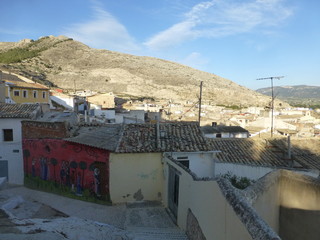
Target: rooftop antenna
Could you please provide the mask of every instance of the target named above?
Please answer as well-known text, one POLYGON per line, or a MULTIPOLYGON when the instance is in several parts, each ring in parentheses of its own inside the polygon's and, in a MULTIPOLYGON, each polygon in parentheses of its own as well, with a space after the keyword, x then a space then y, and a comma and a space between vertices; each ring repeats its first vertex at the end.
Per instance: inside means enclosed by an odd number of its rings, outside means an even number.
POLYGON ((272 113, 271 116, 271 139, 273 136, 273 123, 274 107, 274 100, 275 96, 274 98, 273 83, 273 79, 277 79, 279 80, 280 78, 284 78, 284 76, 275 76, 277 77, 273 77, 259 78, 255 80, 271 80, 271 91, 272 95, 271 108, 272 113))

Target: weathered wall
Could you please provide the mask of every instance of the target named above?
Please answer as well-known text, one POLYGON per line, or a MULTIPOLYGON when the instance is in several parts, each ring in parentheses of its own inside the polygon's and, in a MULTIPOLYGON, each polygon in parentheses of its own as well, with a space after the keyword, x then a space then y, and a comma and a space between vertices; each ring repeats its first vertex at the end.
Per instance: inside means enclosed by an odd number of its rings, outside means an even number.
POLYGON ((65 122, 49 122, 27 121, 23 121, 22 124, 22 135, 24 139, 31 139, 52 138, 65 138, 69 137, 68 124, 65 122))
POLYGON ((106 150, 96 148, 80 144, 69 142, 59 139, 24 139, 23 142, 24 168, 25 174, 34 177, 39 177, 43 180, 48 180, 71 187, 73 183, 76 190, 79 186, 80 190, 87 189, 94 190, 94 169, 98 166, 102 166, 100 170, 100 175, 105 180, 99 186, 100 191, 108 194, 109 190, 109 186, 108 181, 109 177, 109 167, 108 163, 109 159, 109 152, 106 150))
POLYGON ((265 176, 252 186, 246 189, 244 193, 252 204, 256 211, 280 236, 283 240, 298 240, 303 239, 314 240, 319 239, 320 233, 319 225, 320 209, 320 181, 314 178, 289 171, 280 170, 282 171, 273 172, 265 176))
POLYGON ((11 119, 13 118, 8 119, 2 118, 4 119, 0 119, 0 159, 8 162, 8 182, 15 184, 23 184, 24 175, 23 170, 22 146, 21 137, 21 119, 11 119), (13 142, 3 142, 3 129, 13 129, 13 142))
POLYGON ((279 220, 280 216, 279 211, 281 195, 281 188, 279 182, 280 176, 280 172, 274 172, 274 173, 267 175, 253 186, 245 190, 245 195, 249 196, 249 195, 253 196, 254 200, 252 201, 252 205, 256 211, 268 224, 273 230, 279 234, 279 220))
POLYGON ((163 179, 163 169, 161 159, 161 153, 128 153, 124 154, 110 153, 110 196, 113 203, 148 200, 151 201, 162 201, 163 179))
MULTIPOLYGON (((191 175, 178 165, 172 162, 168 163, 174 167, 181 173, 179 183, 179 199, 177 223, 183 230, 187 230, 187 221, 189 208, 197 220, 202 230, 203 234, 207 240, 214 239, 223 239, 228 240, 237 239, 252 239, 246 228, 235 213, 224 197, 216 181, 211 180, 207 181, 195 181, 191 175)), ((167 192, 167 188, 168 164, 166 164, 165 171, 166 181, 164 185, 165 187, 165 192, 167 192)), ((165 203, 167 204, 168 200, 167 194, 165 194, 165 203)))
POLYGON ((300 176, 296 174, 284 172, 281 181, 281 197, 280 220, 280 236, 286 240, 298 240, 302 239, 315 240, 319 239, 320 233, 319 223, 320 213, 320 184, 319 180, 304 176, 300 176))
POLYGON ((190 209, 188 209, 187 220, 186 229, 186 233, 189 239, 190 240, 206 240, 206 239, 198 222, 198 221, 190 209))

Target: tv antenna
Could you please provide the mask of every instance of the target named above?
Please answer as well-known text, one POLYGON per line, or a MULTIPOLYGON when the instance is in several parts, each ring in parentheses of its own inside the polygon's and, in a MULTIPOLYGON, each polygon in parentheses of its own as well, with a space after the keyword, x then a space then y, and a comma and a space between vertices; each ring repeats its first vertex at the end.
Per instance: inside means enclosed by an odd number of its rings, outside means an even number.
POLYGON ((273 136, 273 124, 274 108, 274 100, 275 96, 274 98, 273 82, 274 79, 278 79, 279 80, 280 78, 284 78, 284 76, 275 76, 277 77, 273 77, 259 78, 255 80, 270 80, 271 82, 271 95, 272 99, 271 104, 271 139, 273 136))

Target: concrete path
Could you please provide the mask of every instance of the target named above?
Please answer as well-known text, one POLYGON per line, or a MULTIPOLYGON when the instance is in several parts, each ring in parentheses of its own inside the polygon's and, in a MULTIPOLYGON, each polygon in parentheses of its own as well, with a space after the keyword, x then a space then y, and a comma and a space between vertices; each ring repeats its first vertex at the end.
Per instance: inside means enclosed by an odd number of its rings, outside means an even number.
POLYGON ((147 239, 153 239, 157 240, 164 239, 187 240, 186 234, 177 227, 167 213, 164 207, 159 203, 149 203, 149 202, 129 204, 122 204, 110 206, 96 204, 68 198, 53 194, 29 189, 24 187, 12 187, 0 191, 0 199, 5 197, 6 198, 20 196, 24 199, 33 202, 35 201, 43 204, 71 217, 75 217, 95 221, 113 226, 124 230, 128 239, 142 240, 147 239))

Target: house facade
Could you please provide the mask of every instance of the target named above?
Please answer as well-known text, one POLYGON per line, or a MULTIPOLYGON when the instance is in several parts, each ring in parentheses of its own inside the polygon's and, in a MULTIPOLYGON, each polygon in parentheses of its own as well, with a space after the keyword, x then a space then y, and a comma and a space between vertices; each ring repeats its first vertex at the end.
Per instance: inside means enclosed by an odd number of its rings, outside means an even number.
POLYGON ((21 121, 31 119, 37 118, 40 114, 40 106, 35 104, 4 104, 0 103, 0 177, 7 177, 9 183, 16 184, 23 184, 24 175, 23 168, 23 153, 21 133, 21 121))
POLYGON ((205 137, 210 138, 248 138, 249 136, 249 131, 239 126, 205 126, 201 128, 204 133, 205 137))
POLYGON ((163 162, 163 154, 168 153, 172 155, 177 159, 194 171, 201 177, 211 177, 213 172, 213 152, 211 152, 212 147, 208 145, 202 134, 199 126, 197 122, 176 122, 178 123, 134 124, 128 124, 124 125, 117 147, 114 152, 110 154, 110 194, 112 202, 116 203, 147 200, 145 201, 162 201, 164 194, 164 182, 165 176, 163 162), (197 162, 197 156, 200 156, 197 162))
POLYGON ((29 80, 29 82, 26 82, 15 76, 14 77, 9 74, 2 73, 0 81, 0 91, 2 96, 0 99, 1 102, 6 103, 46 103, 46 104, 50 103, 49 92, 49 88, 43 85, 36 83, 34 83, 29 80))
POLYGON ((109 200, 109 166, 110 150, 114 150, 116 142, 110 139, 118 134, 120 127, 113 125, 109 127, 93 126, 88 127, 71 124, 74 121, 72 116, 69 123, 65 121, 60 121, 50 122, 48 118, 43 118, 36 121, 24 121, 22 126, 23 138, 24 171, 26 176, 33 181, 41 181, 58 186, 68 188, 79 196, 86 195, 100 197, 98 199, 109 200), (77 133, 73 134, 75 130, 77 133))

